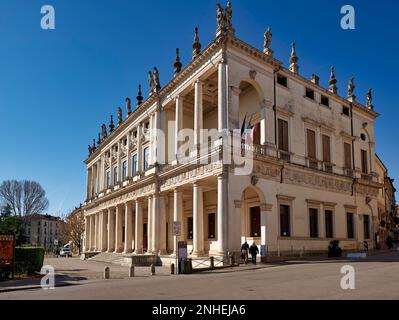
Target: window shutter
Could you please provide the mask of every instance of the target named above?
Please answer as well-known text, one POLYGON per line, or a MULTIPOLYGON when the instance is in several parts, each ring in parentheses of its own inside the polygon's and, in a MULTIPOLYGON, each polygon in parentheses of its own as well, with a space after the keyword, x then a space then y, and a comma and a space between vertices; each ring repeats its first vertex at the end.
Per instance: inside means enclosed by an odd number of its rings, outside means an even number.
POLYGON ((361 150, 362 169, 362 172, 367 174, 368 172, 368 166, 367 155, 367 151, 363 150, 361 150))
POLYGON ((352 169, 351 152, 351 145, 347 143, 344 143, 344 156, 345 168, 348 169, 352 169))
POLYGON ((316 159, 316 145, 315 132, 312 130, 308 129, 307 132, 307 139, 308 153, 308 157, 314 159, 316 159))
POLYGON ((331 163, 331 151, 330 137, 325 135, 324 134, 322 138, 323 140, 323 161, 327 163, 331 163))

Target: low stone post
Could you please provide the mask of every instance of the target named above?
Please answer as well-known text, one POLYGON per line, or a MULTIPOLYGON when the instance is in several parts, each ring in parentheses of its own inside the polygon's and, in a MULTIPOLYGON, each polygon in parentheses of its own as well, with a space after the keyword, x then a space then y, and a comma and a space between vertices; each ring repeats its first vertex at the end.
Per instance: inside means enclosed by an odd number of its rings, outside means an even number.
POLYGON ((155 274, 155 265, 153 264, 151 264, 151 276, 154 276, 155 274))
POLYGON ((135 265, 134 267, 133 265, 129 267, 129 277, 132 278, 135 276, 135 265))
POLYGON ((172 263, 171 266, 171 274, 174 275, 175 273, 175 264, 172 263))
POLYGON ((110 279, 110 269, 109 267, 105 267, 104 270, 104 279, 110 279))
POLYGON ((215 269, 214 264, 214 258, 212 255, 210 258, 210 267, 213 271, 214 267, 215 269))
POLYGON ((235 258, 233 254, 231 254, 230 257, 230 266, 233 267, 234 267, 235 263, 235 258))

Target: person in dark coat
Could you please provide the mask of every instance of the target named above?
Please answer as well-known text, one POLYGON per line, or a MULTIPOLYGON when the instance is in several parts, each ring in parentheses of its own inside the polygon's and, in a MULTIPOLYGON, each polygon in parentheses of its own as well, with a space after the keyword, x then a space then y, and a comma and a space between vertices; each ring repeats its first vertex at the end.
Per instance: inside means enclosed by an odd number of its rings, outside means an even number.
POLYGON ((249 246, 246 240, 245 242, 241 247, 241 256, 244 261, 245 264, 249 263, 248 262, 248 252, 250 247, 249 246))
POLYGON ((392 249, 393 247, 393 238, 390 236, 388 236, 386 242, 388 249, 392 249))
POLYGON ((259 252, 259 250, 255 242, 253 242, 253 243, 249 249, 249 253, 251 254, 252 259, 252 263, 255 264, 256 264, 256 259, 257 255, 259 252))

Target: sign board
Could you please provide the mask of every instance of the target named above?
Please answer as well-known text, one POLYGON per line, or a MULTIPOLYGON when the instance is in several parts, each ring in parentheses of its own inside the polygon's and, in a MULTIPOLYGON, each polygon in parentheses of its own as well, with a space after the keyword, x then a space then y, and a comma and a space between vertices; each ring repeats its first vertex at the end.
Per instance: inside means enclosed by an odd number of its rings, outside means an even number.
POLYGON ((13 273, 14 268, 15 252, 15 236, 13 235, 0 235, 0 269, 11 269, 13 273))
POLYGON ((173 229, 174 231, 174 236, 180 236, 181 234, 181 222, 179 221, 174 221, 173 229))
POLYGON ((56 238, 54 241, 54 245, 57 246, 58 244, 58 240, 56 238))
POLYGON ((184 262, 187 258, 188 257, 187 253, 187 242, 181 241, 179 241, 178 244, 178 254, 179 270, 179 274, 184 273, 184 262))

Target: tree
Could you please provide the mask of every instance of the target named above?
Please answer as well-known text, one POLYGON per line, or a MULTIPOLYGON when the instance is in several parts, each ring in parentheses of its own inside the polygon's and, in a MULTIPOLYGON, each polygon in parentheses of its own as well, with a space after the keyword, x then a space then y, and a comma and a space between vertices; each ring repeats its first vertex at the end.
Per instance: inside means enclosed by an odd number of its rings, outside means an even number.
POLYGON ((4 217, 8 217, 12 215, 12 209, 10 205, 8 204, 3 205, 0 209, 0 216, 4 217))
POLYGON ((62 239, 66 242, 72 241, 73 245, 77 250, 80 255, 82 251, 83 242, 82 244, 85 225, 85 220, 83 211, 80 206, 74 210, 64 219, 65 223, 62 228, 61 233, 62 239))
POLYGON ((0 219, 0 234, 15 234, 17 247, 18 246, 24 244, 25 240, 24 231, 24 227, 22 219, 20 217, 10 216, 1 216, 0 219))
POLYGON ((34 181, 23 181, 9 180, 3 182, 0 186, 0 200, 3 205, 11 209, 12 214, 19 217, 42 213, 48 209, 49 203, 45 191, 40 184, 34 181))

